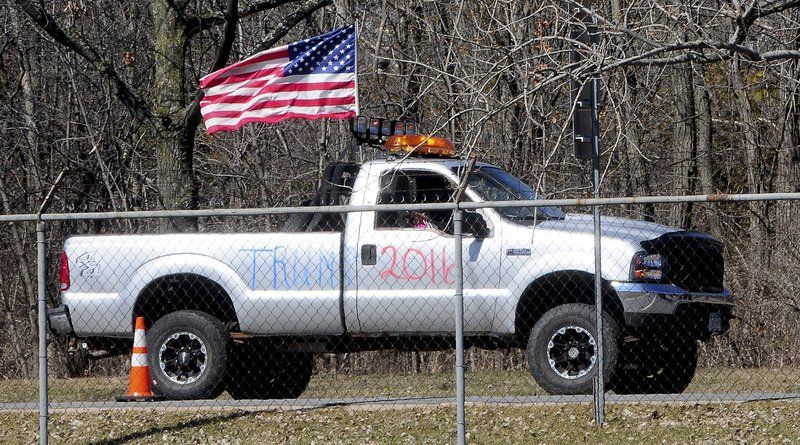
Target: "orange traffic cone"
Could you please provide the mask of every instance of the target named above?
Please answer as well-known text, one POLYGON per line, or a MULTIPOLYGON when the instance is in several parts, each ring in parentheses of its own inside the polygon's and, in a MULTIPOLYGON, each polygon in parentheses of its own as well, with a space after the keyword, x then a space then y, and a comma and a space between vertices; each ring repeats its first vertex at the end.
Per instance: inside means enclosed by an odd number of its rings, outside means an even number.
POLYGON ((151 401, 160 399, 160 397, 153 394, 151 386, 147 352, 145 328, 145 322, 143 317, 137 317, 135 323, 134 344, 132 349, 131 364, 128 395, 115 398, 118 401, 151 401))

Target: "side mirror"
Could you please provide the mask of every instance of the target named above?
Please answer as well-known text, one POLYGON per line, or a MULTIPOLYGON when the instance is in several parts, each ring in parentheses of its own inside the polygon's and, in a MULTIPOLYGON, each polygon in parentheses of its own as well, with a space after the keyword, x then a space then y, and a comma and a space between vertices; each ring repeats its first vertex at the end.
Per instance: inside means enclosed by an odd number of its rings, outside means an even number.
POLYGON ((485 220, 482 215, 476 212, 464 212, 464 218, 463 225, 464 235, 472 235, 478 238, 485 238, 490 236, 491 232, 485 220))

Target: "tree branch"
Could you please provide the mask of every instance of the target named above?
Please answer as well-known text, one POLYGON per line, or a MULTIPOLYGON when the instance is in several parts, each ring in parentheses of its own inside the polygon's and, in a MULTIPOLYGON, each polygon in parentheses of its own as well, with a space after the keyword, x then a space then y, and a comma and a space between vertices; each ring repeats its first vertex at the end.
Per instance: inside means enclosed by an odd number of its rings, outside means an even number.
POLYGON ((15 5, 29 17, 37 27, 43 31, 57 43, 82 57, 95 71, 96 73, 110 81, 114 84, 119 99, 134 115, 140 121, 148 120, 153 114, 149 105, 135 93, 119 75, 110 63, 103 59, 98 52, 87 43, 77 38, 68 35, 44 9, 42 4, 33 0, 15 0, 15 5))
POLYGON ((800 59, 800 50, 775 50, 766 52, 761 55, 762 59, 766 61, 796 59, 794 60, 800 59))
MULTIPOLYGON (((201 32, 216 26, 222 25, 226 23, 225 13, 221 13, 202 17, 196 16, 191 16, 184 19, 187 36, 191 37, 201 32)), ((238 17, 243 18, 287 4, 299 1, 300 0, 267 0, 256 3, 238 11, 238 17)))
MULTIPOLYGON (((662 44, 647 38, 641 34, 623 28, 612 21, 594 12, 599 23, 615 28, 632 38, 640 41, 653 48, 639 54, 602 67, 600 71, 608 71, 625 65, 669 65, 689 62, 706 63, 712 63, 730 59, 734 54, 738 54, 751 61, 765 61, 795 59, 799 59, 798 51, 790 50, 775 50, 762 53, 755 49, 743 44, 747 37, 748 30, 761 18, 782 12, 800 5, 800 0, 771 0, 763 3, 755 2, 744 11, 737 10, 735 15, 731 17, 735 23, 734 30, 727 42, 715 42, 705 39, 667 44, 662 44), (683 52, 683 54, 666 57, 658 57, 664 53, 683 52), (703 54, 704 49, 716 51, 712 54, 703 54)), ((574 9, 591 15, 592 11, 578 1, 568 0, 574 9)))
POLYGON ((765 5, 757 7, 755 11, 755 18, 761 18, 772 14, 779 13, 784 11, 795 7, 800 6, 800 0, 793 0, 789 1, 785 0, 772 0, 765 3, 765 5))
POLYGON ((763 5, 759 5, 759 2, 755 2, 742 14, 736 18, 737 27, 731 39, 731 43, 740 44, 746 39, 748 30, 758 19, 774 14, 782 12, 786 10, 800 5, 800 0, 772 0, 763 5))
POLYGON ((176 4, 175 0, 167 0, 167 4, 176 12, 180 14, 185 8, 190 0, 185 0, 182 5, 180 5, 176 4))
POLYGON ((640 33, 631 30, 617 23, 590 9, 580 2, 575 0, 568 0, 575 10, 579 10, 591 17, 593 14, 597 19, 598 23, 608 26, 633 38, 642 42, 651 47, 657 47, 658 44, 640 33))
POLYGON ((736 54, 741 54, 751 61, 761 62, 783 60, 800 60, 800 50, 776 50, 760 53, 750 48, 725 44, 721 44, 719 48, 731 50, 727 52, 719 52, 712 54, 704 54, 698 50, 708 46, 700 46, 688 49, 686 53, 670 57, 651 58, 654 54, 675 51, 663 48, 659 51, 652 51, 648 53, 631 57, 605 66, 597 72, 606 72, 624 66, 663 66, 691 62, 705 64, 714 63, 731 59, 736 54))
POLYGON ((279 6, 299 1, 300 0, 266 0, 252 5, 238 12, 240 17, 245 17, 265 11, 271 9, 273 9, 279 6))
MULTIPOLYGON (((224 67, 229 58, 235 38, 239 18, 238 11, 238 0, 229 0, 227 8, 224 13, 225 27, 222 41, 218 50, 210 71, 212 72, 224 67)), ((200 123, 200 103, 204 95, 203 90, 199 89, 195 94, 195 98, 186 110, 184 117, 185 126, 184 127, 187 134, 194 134, 200 123)))
POLYGON ((284 18, 284 21, 270 31, 262 41, 255 51, 259 52, 271 48, 281 39, 297 24, 311 15, 319 9, 332 4, 332 0, 304 0, 296 11, 284 18))
POLYGON ((238 0, 229 0, 227 9, 225 12, 224 16, 226 24, 223 35, 223 39, 217 52, 215 60, 211 68, 211 71, 215 71, 225 66, 229 58, 236 35, 236 30, 240 16, 238 14, 238 0))

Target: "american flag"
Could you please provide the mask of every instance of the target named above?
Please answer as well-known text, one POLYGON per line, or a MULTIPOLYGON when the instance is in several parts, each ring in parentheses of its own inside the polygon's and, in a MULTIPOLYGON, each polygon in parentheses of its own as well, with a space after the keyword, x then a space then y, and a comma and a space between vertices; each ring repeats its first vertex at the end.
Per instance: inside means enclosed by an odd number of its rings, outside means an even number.
POLYGON ((200 81, 200 87, 206 91, 201 104, 201 111, 209 134, 221 131, 238 130, 244 123, 255 122, 274 123, 293 118, 315 119, 320 118, 349 118, 358 114, 356 79, 356 29, 353 24, 324 34, 258 53, 246 59, 203 77, 200 81))

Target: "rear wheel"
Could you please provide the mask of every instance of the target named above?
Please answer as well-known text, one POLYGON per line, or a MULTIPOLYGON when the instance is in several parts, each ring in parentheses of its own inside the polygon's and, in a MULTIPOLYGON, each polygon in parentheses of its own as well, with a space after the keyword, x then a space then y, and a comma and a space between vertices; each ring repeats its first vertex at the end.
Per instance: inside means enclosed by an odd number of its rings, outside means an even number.
POLYGON ((231 363, 228 369, 226 388, 233 399, 293 399, 299 397, 308 385, 313 371, 313 355, 309 353, 277 351, 273 349, 255 342, 248 342, 243 344, 235 345, 231 348, 231 363))
POLYGON ((222 385, 226 367, 229 334, 225 327, 218 319, 204 312, 183 310, 171 313, 159 319, 147 332, 149 365, 154 392, 171 400, 182 400, 216 398, 222 391, 222 385))
MULTIPOLYGON (((597 373, 597 336, 594 307, 587 304, 565 304, 554 308, 545 313, 532 328, 527 347, 527 353, 530 370, 534 378, 541 387, 550 394, 590 394, 592 390, 593 380, 597 373)), ((617 325, 611 315, 603 314, 605 380, 608 380, 617 358, 617 325)))
POLYGON ((689 386, 696 372, 698 361, 698 345, 696 340, 692 339, 679 338, 677 339, 647 340, 639 340, 625 344, 622 351, 623 359, 610 384, 611 389, 617 394, 660 394, 681 393, 689 386))

